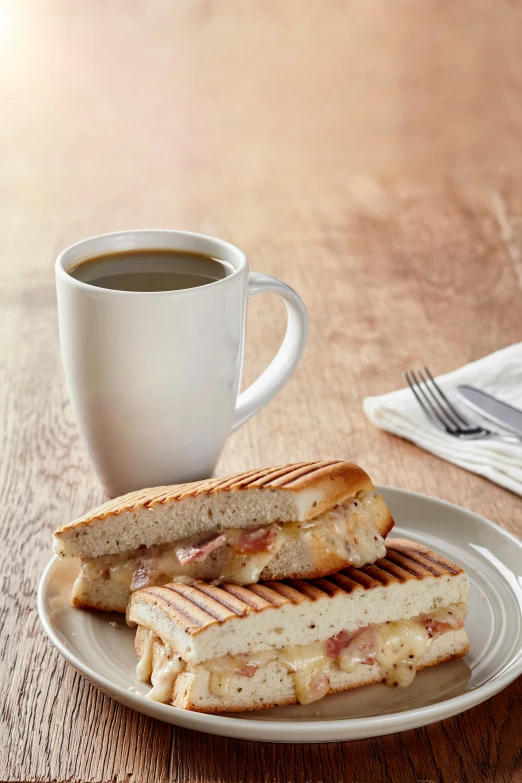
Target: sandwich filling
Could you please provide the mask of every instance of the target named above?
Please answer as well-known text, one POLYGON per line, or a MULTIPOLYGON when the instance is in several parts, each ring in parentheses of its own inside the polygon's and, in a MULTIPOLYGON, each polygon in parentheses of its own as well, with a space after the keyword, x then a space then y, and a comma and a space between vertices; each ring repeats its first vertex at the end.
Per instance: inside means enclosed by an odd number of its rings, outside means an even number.
POLYGON ((223 564, 215 577, 215 582, 225 581, 240 584, 250 584, 258 581, 262 572, 285 543, 302 536, 312 538, 320 545, 322 553, 336 555, 355 567, 374 562, 385 555, 385 543, 374 523, 376 496, 374 492, 359 492, 356 496, 348 499, 308 522, 290 522, 245 529, 224 529, 210 536, 198 537, 152 547, 142 547, 135 551, 92 558, 82 558, 81 575, 91 581, 110 579, 127 587, 130 593, 145 587, 165 584, 180 576, 195 577, 209 557, 218 556, 223 564))
POLYGON ((248 655, 227 655, 190 667, 173 650, 150 631, 141 629, 145 636, 137 671, 140 680, 153 682, 148 698, 166 703, 171 702, 177 676, 186 669, 192 672, 203 667, 209 674, 209 689, 214 696, 225 700, 238 682, 237 677, 251 678, 274 661, 283 666, 292 677, 297 700, 302 704, 308 704, 322 698, 330 689, 330 676, 334 666, 346 673, 354 672, 359 666, 377 666, 380 677, 387 685, 400 688, 410 685, 414 679, 418 665, 429 650, 432 640, 444 633, 462 628, 467 611, 467 605, 463 602, 439 608, 411 619, 364 626, 353 632, 342 631, 329 639, 302 646, 295 645, 248 655))

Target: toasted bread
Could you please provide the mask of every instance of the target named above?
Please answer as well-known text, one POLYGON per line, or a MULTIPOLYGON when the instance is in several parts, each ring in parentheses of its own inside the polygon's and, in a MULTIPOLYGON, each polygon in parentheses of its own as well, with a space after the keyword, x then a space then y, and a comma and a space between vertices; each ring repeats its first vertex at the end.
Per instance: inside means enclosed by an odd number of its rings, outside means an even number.
MULTIPOLYGON (((236 712, 257 710, 299 703, 291 675, 286 667, 278 661, 273 661, 249 678, 238 675, 231 677, 226 697, 218 697, 212 693, 209 687, 209 671, 203 666, 195 666, 189 671, 184 671, 177 677, 172 695, 171 704, 179 708, 207 713, 236 712)), ((415 667, 417 672, 429 667, 452 661, 465 655, 469 649, 469 639, 464 628, 445 633, 433 641, 427 653, 415 667)), ((362 686, 381 682, 383 674, 379 664, 371 666, 359 665, 352 673, 346 673, 335 667, 330 674, 330 686, 327 694, 351 690, 362 686)), ((136 647, 137 655, 141 655, 141 641, 138 634, 136 647)))
MULTIPOLYGON (((313 579, 329 575, 351 565, 343 551, 324 547, 320 538, 315 537, 304 532, 286 540, 263 569, 259 577, 261 581, 285 579, 313 579)), ((129 588, 110 579, 91 581, 81 573, 74 584, 72 600, 76 606, 109 611, 125 612, 131 594, 129 588)), ((207 581, 218 581, 225 568, 229 550, 224 547, 213 551, 203 562, 199 563, 195 574, 196 578, 207 581)), ((385 539, 393 526, 393 520, 388 508, 380 496, 376 496, 375 511, 372 521, 376 532, 385 539)))
POLYGON ((96 558, 103 555, 137 550, 140 546, 149 547, 180 540, 196 535, 210 534, 226 528, 254 528, 276 522, 305 521, 316 517, 329 508, 362 491, 373 491, 373 485, 368 475, 359 467, 348 462, 333 460, 300 463, 245 472, 229 476, 187 484, 141 490, 112 500, 56 530, 54 536, 54 550, 61 556, 96 558))
POLYGON ((422 545, 403 539, 388 539, 386 557, 361 568, 350 568, 321 579, 304 581, 275 581, 243 586, 228 584, 217 586, 198 581, 192 585, 176 583, 140 590, 132 596, 129 614, 130 620, 149 629, 171 646, 187 661, 194 664, 227 654, 251 653, 295 643, 306 644, 328 637, 335 628, 350 632, 366 624, 374 624, 414 617, 437 606, 466 602, 469 590, 466 575, 460 567, 422 545))

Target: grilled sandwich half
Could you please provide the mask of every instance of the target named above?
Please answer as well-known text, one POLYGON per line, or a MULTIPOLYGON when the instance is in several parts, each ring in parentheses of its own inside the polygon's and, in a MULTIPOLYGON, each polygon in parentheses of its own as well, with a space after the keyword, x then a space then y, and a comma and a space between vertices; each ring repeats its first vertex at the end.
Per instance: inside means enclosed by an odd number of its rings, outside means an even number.
POLYGON ((393 526, 393 520, 386 504, 363 469, 351 463, 333 460, 301 463, 257 470, 188 484, 154 488, 132 493, 106 503, 56 531, 54 535, 54 550, 61 557, 81 558, 81 572, 74 585, 72 600, 75 605, 110 611, 125 612, 131 593, 143 587, 165 584, 180 576, 216 582, 225 581, 241 585, 263 580, 317 578, 352 565, 360 566, 382 557, 385 551, 384 539, 393 526))
POLYGON ((350 567, 329 577, 310 580, 271 581, 247 586, 226 583, 217 586, 199 581, 176 583, 141 590, 132 595, 128 621, 137 625, 136 646, 139 679, 153 683, 149 698, 187 709, 209 713, 252 710, 300 702, 306 705, 330 693, 383 681, 395 688, 409 685, 419 670, 464 656, 470 643, 464 626, 469 588, 464 570, 423 546, 403 539, 388 540, 386 555, 374 564, 358 568, 350 567))

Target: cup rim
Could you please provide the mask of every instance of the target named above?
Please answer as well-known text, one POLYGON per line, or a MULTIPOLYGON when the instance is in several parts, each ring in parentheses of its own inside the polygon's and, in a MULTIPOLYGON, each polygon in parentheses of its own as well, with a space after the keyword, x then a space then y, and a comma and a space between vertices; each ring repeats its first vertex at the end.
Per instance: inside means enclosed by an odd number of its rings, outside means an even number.
MULTIPOLYGON (((158 229, 136 229, 112 232, 84 238, 70 245, 60 252, 55 263, 55 271, 56 277, 78 289, 88 291, 92 294, 97 292, 119 296, 155 297, 162 296, 186 296, 212 287, 225 285, 229 281, 248 270, 248 263, 245 253, 238 247, 231 243, 213 236, 184 230, 158 229), (183 289, 160 291, 127 291, 94 286, 88 283, 78 280, 69 274, 65 266, 67 257, 72 251, 77 250, 83 245, 89 245, 98 240, 108 240, 140 234, 152 234, 164 237, 189 237, 206 242, 211 242, 218 246, 237 259, 237 266, 228 259, 224 259, 233 266, 233 271, 223 278, 204 285, 183 289)), ((87 251, 85 258, 89 257, 87 251)))

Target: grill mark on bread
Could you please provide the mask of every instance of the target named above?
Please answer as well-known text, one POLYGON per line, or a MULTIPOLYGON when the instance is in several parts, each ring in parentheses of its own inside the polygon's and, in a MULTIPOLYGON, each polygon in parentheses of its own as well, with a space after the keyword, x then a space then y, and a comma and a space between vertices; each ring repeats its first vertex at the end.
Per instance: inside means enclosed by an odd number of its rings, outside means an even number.
POLYGON ((307 478, 311 475, 338 464, 343 464, 341 460, 332 460, 329 461, 304 462, 247 471, 220 478, 206 480, 192 484, 183 485, 183 492, 175 486, 176 492, 167 493, 169 497, 158 499, 158 502, 165 502, 170 499, 175 499, 191 495, 195 496, 206 492, 213 493, 221 491, 251 487, 265 487, 282 488, 287 485, 295 483, 300 478, 307 478))
POLYGON ((147 489, 136 491, 122 497, 113 499, 92 512, 89 512, 77 520, 78 522, 89 519, 102 519, 112 514, 117 514, 124 510, 134 511, 138 506, 143 506, 147 505, 148 500, 157 494, 161 496, 161 490, 165 491, 168 487, 159 487, 152 489, 147 489))
POLYGON ((344 572, 339 572, 328 577, 328 579, 336 584, 343 592, 347 593, 351 593, 359 584, 356 580, 352 579, 347 575, 346 569, 344 572))
POLYGON ((250 590, 265 601, 273 606, 280 606, 288 602, 289 599, 272 589, 267 584, 261 583, 256 583, 249 586, 250 590))
MULTIPOLYGON (((296 467, 294 466, 278 466, 269 468, 261 469, 254 472, 250 475, 233 485, 233 487, 244 488, 253 486, 258 487, 265 486, 281 475, 285 475, 288 471, 290 467, 296 467)), ((308 463, 298 463, 297 465, 302 466, 308 463)))
POLYGON ((190 585, 179 583, 164 586, 170 591, 177 594, 182 598, 194 604, 200 609, 215 618, 220 622, 223 622, 230 617, 240 614, 244 614, 239 605, 237 608, 232 608, 224 601, 219 601, 216 597, 217 590, 214 596, 208 594, 208 591, 200 589, 200 584, 198 584, 198 589, 190 585))
POLYGON ((416 552, 413 558, 411 552, 400 551, 392 551, 387 555, 394 565, 396 565, 414 575, 421 577, 427 571, 437 577, 449 572, 453 574, 458 574, 462 569, 444 558, 432 552, 429 553, 434 557, 427 557, 426 553, 416 552))
POLYGON ((276 479, 283 476, 287 475, 289 468, 296 468, 305 466, 311 463, 300 462, 290 466, 276 467, 268 470, 260 471, 257 476, 253 477, 243 484, 246 486, 265 487, 276 479))
MULTIPOLYGON (((331 465, 340 463, 342 461, 332 461, 330 462, 296 463, 288 465, 253 470, 221 478, 208 480, 193 485, 193 492, 185 492, 186 495, 196 495, 206 492, 214 493, 218 491, 223 491, 246 488, 252 486, 259 486, 280 488, 286 483, 294 480, 300 476, 300 471, 304 476, 331 465), (263 483, 258 485, 258 481, 263 483)), ((171 495, 172 499, 177 498, 177 494, 171 495)))
POLYGON ((184 597, 176 594, 176 591, 172 590, 172 585, 159 588, 148 588, 142 591, 149 598, 148 602, 161 607, 183 627, 189 632, 193 633, 217 621, 215 617, 184 597), (169 590, 174 594, 171 598, 169 595, 169 590))
POLYGON ((290 582, 274 581, 264 583, 271 588, 274 592, 276 592, 293 604, 298 604, 308 600, 306 595, 301 592, 290 582))
MULTIPOLYGON (((366 590, 372 589, 376 587, 382 586, 382 582, 377 580, 364 568, 357 569, 350 566, 339 573, 346 576, 354 583, 353 589, 360 587, 366 590)), ((381 560, 376 562, 382 562, 381 560)))
POLYGON ((422 554, 418 553, 417 556, 418 560, 427 568, 429 568, 426 561, 441 569, 441 572, 448 571, 454 574, 460 573, 462 569, 437 553, 428 550, 422 554))
MULTIPOLYGON (((414 576, 421 576, 427 570, 435 576, 441 576, 442 570, 438 570, 431 568, 419 567, 417 563, 412 561, 401 554, 390 555, 390 561, 392 565, 396 566, 396 569, 399 573, 414 576)), ((402 578, 403 581, 408 578, 407 576, 402 578)))
MULTIPOLYGON (((404 569, 400 569, 394 568, 392 563, 386 557, 365 568, 365 575, 369 577, 375 583, 371 586, 386 586, 395 581, 404 582, 416 575, 411 571, 409 572, 404 569)), ((356 571, 359 569, 353 569, 356 571)))
POLYGON ((315 601, 329 594, 316 585, 319 580, 293 580, 288 583, 297 590, 307 599, 311 601, 315 601))
POLYGON ((372 571, 373 577, 383 584, 386 584, 393 580, 397 581, 404 582, 410 579, 411 577, 420 575, 410 568, 405 567, 405 564, 399 565, 394 562, 389 551, 388 551, 385 559, 386 567, 385 571, 378 565, 382 566, 382 561, 377 561, 379 565, 375 564, 375 571, 372 571))
MULTIPOLYGON (((186 492, 187 495, 193 494, 196 495, 206 492, 213 493, 217 491, 224 491, 244 488, 248 486, 258 478, 266 478, 270 479, 272 475, 280 470, 279 467, 269 468, 257 469, 203 482, 199 485, 194 487, 194 493, 186 492)), ((287 470, 287 467, 282 470, 287 470)))
POLYGON ((218 492, 240 491, 255 488, 297 490, 305 486, 311 477, 319 478, 323 472, 327 476, 335 466, 342 466, 349 471, 360 472, 362 481, 364 477, 370 490, 373 486, 364 472, 354 464, 336 460, 325 461, 303 462, 269 468, 250 470, 224 477, 213 478, 195 482, 177 485, 154 487, 136 491, 109 501, 75 520, 73 525, 104 519, 112 515, 118 515, 124 512, 132 512, 139 508, 152 509, 156 506, 207 493, 211 495, 218 492))
POLYGON ((454 570, 459 574, 462 570, 460 567, 447 559, 439 553, 432 551, 426 546, 410 540, 402 538, 394 538, 390 540, 390 548, 392 552, 397 552, 410 557, 415 560, 426 558, 447 570, 454 570))
POLYGON ((217 491, 229 490, 233 487, 241 488, 250 478, 253 478, 260 473, 260 469, 259 469, 249 471, 228 476, 213 480, 213 482, 210 482, 208 487, 203 486, 197 488, 193 494, 201 494, 201 492, 209 491, 213 493, 217 491))
POLYGON ((299 484, 299 480, 304 478, 308 479, 315 474, 323 471, 328 468, 341 463, 337 460, 327 462, 323 461, 314 463, 308 463, 299 467, 295 465, 289 466, 285 474, 269 483, 274 487, 279 488, 288 487, 294 484, 299 484))
POLYGON ((255 593, 251 588, 253 586, 245 587, 229 583, 222 583, 219 589, 220 589, 232 594, 249 607, 256 611, 260 611, 274 605, 278 605, 255 593))
POLYGON ((313 586, 322 592, 322 593, 331 597, 341 592, 344 592, 338 585, 327 577, 323 578, 319 578, 311 580, 313 586))
POLYGON ((274 581, 243 586, 224 582, 220 587, 197 581, 192 585, 177 583, 141 590, 132 599, 159 604, 174 619, 181 623, 187 632, 193 635, 216 623, 224 623, 230 618, 281 606, 290 603, 314 602, 320 599, 360 590, 365 591, 395 583, 401 583, 428 578, 440 578, 448 574, 455 575, 463 572, 460 567, 421 545, 401 539, 388 540, 387 556, 370 565, 359 568, 351 567, 328 577, 306 581, 300 580, 274 581))
POLYGON ((241 616, 245 613, 244 602, 237 598, 232 592, 218 589, 213 585, 203 582, 198 583, 198 589, 214 600, 226 607, 237 615, 241 616))

